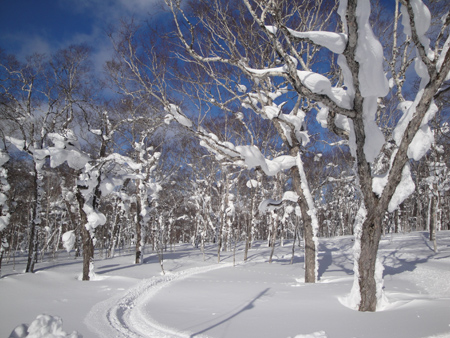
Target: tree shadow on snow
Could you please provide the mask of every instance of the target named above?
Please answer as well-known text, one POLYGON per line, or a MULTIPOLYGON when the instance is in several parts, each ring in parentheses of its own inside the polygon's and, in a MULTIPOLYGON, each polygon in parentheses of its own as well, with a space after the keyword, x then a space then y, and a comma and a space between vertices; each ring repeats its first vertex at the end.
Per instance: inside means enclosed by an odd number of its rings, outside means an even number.
POLYGON ((353 266, 353 259, 350 253, 347 254, 349 247, 353 246, 353 241, 343 247, 338 245, 338 247, 330 245, 330 243, 320 243, 318 249, 318 279, 320 280, 325 272, 332 272, 341 271, 349 275, 353 275, 353 269, 345 266, 348 265, 353 266), (334 265, 337 269, 329 269, 334 265))
POLYGON ((231 320, 239 315, 244 312, 250 310, 254 307, 254 303, 259 299, 265 295, 270 289, 271 288, 266 288, 266 289, 262 291, 257 295, 248 303, 240 310, 227 317, 213 325, 210 326, 202 330, 197 332, 190 335, 190 338, 192 338, 198 335, 200 335, 231 320))
POLYGON ((424 263, 428 261, 430 257, 424 258, 419 258, 412 260, 398 257, 398 251, 396 251, 383 258, 383 267, 384 265, 383 277, 390 275, 391 276, 399 274, 406 272, 411 272, 415 270, 418 264, 424 263))
POLYGON ((66 262, 54 264, 51 263, 53 262, 39 262, 34 265, 38 267, 35 267, 34 272, 42 271, 52 269, 59 267, 68 266, 72 265, 77 264, 81 266, 83 261, 81 260, 83 259, 75 259, 71 262, 66 262), (40 266, 38 265, 43 265, 45 264, 49 264, 45 266, 40 266))
POLYGON ((424 232, 421 234, 425 245, 431 250, 428 255, 420 257, 416 254, 409 251, 402 249, 411 249, 410 243, 407 242, 391 252, 387 255, 383 257, 383 267, 384 265, 383 277, 389 275, 395 275, 400 274, 404 272, 410 272, 414 271, 419 264, 426 263, 427 261, 435 256, 434 250, 429 242, 428 238, 428 234, 424 232))

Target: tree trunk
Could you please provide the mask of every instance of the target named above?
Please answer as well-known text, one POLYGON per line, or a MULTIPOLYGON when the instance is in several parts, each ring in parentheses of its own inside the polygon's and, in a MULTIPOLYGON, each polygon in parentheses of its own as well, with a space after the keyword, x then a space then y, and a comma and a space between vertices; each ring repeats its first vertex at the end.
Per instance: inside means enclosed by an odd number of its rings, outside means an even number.
POLYGON ((305 248, 305 283, 316 283, 316 244, 313 238, 313 230, 311 222, 311 219, 307 220, 304 220, 304 228, 305 234, 304 232, 305 248))
POLYGON ((428 220, 429 240, 433 241, 435 237, 436 229, 435 218, 434 216, 436 212, 435 199, 434 195, 430 194, 429 201, 428 216, 428 220))
POLYGON ((226 221, 226 208, 228 204, 228 177, 227 170, 225 167, 224 173, 226 180, 225 193, 223 191, 223 187, 221 192, 225 194, 223 198, 222 203, 220 207, 220 215, 219 226, 217 236, 217 246, 218 244, 217 253, 217 260, 219 264, 220 262, 220 253, 224 245, 223 240, 223 233, 226 221))
POLYGON ((94 248, 93 239, 91 234, 86 228, 83 223, 83 225, 81 228, 83 255, 83 262, 82 281, 89 281, 91 276, 90 275, 92 269, 93 271, 94 257, 94 248))
POLYGON ((292 246, 292 252, 290 264, 292 265, 294 260, 295 251, 295 247, 297 234, 297 228, 298 228, 296 224, 294 231, 293 241, 292 246))
POLYGON ((316 244, 314 238, 314 234, 311 215, 310 217, 309 209, 301 184, 299 168, 296 166, 291 169, 292 173, 293 181, 293 186, 295 191, 299 197, 298 201, 301 211, 304 228, 305 254, 305 283, 316 283, 316 244))
POLYGON ((220 221, 219 227, 217 235, 217 262, 220 263, 220 254, 222 247, 222 221, 220 221))
POLYGON ((382 219, 375 210, 368 209, 368 215, 362 226, 362 230, 360 242, 361 249, 358 263, 359 279, 358 279, 361 298, 359 306, 359 311, 376 311, 377 301, 376 265, 379 242, 381 237, 382 219))
POLYGON ((120 222, 121 212, 120 207, 116 205, 116 211, 115 220, 112 229, 111 233, 111 237, 108 249, 107 257, 109 258, 113 258, 115 254, 115 249, 117 245, 118 241, 118 237, 120 232, 120 222))
MULTIPOLYGON (((142 257, 141 244, 142 236, 141 217, 139 216, 140 212, 139 210, 137 213, 138 214, 136 224, 136 229, 135 248, 135 264, 141 264, 142 262, 142 257)), ((138 210, 140 209, 139 207, 138 210)))
POLYGON ((428 215, 429 223, 429 240, 433 242, 434 252, 437 252, 436 233, 438 220, 437 219, 437 212, 438 206, 437 204, 438 200, 436 196, 432 193, 431 195, 430 193, 429 211, 428 215))
POLYGON ((142 248, 141 244, 142 240, 142 223, 143 219, 142 215, 143 203, 142 198, 144 194, 141 189, 145 188, 141 185, 145 184, 141 180, 137 180, 136 184, 138 188, 138 192, 136 196, 136 216, 135 249, 135 264, 142 264, 142 248))
MULTIPOLYGON (((36 225, 33 218, 31 222, 30 227, 29 237, 28 248, 28 254, 26 270, 27 273, 33 273, 34 271, 34 264, 36 256, 35 247, 37 242, 36 233, 36 225)), ((33 209, 33 214, 35 214, 35 212, 33 209)))
POLYGON ((252 206, 250 218, 246 220, 246 238, 244 252, 244 261, 247 261, 248 257, 248 253, 250 242, 251 233, 250 235, 251 230, 251 225, 253 217, 252 213, 253 211, 253 197, 252 195, 252 199, 251 208, 252 206))
POLYGON ((393 214, 393 218, 394 228, 393 232, 396 233, 398 233, 398 224, 399 222, 398 209, 396 209, 393 214))
POLYGON ((278 215, 274 212, 272 212, 272 219, 273 223, 272 228, 272 232, 270 240, 271 251, 269 259, 269 263, 272 263, 272 260, 275 248, 276 242, 277 233, 278 229, 278 215))
POLYGON ((1 237, 0 240, 0 279, 2 276, 2 263, 4 252, 3 245, 2 247, 3 241, 1 237))
POLYGON ((34 202, 32 208, 32 218, 30 223, 30 227, 28 247, 28 257, 27 261, 26 272, 34 273, 34 265, 36 261, 37 257, 37 249, 38 245, 37 230, 41 222, 40 221, 41 204, 42 192, 41 190, 42 186, 42 176, 35 159, 34 168, 34 178, 33 182, 34 198, 34 202))
POLYGON ((86 225, 88 222, 87 216, 83 208, 85 201, 83 196, 80 190, 81 187, 77 187, 77 191, 76 196, 79 206, 80 217, 81 227, 82 249, 83 260, 82 279, 84 281, 90 281, 90 271, 93 269, 94 251, 93 235, 87 230, 86 225))

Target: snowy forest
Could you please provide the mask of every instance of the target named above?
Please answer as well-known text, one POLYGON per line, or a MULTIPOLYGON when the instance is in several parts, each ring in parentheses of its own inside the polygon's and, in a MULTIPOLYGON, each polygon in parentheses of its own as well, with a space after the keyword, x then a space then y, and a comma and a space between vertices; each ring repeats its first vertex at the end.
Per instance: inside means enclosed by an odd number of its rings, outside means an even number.
POLYGON ((306 284, 320 283, 320 240, 350 238, 353 281, 347 290, 349 307, 364 312, 375 312, 383 302, 383 263, 379 258, 379 243, 390 234, 427 233, 430 249, 437 255, 439 246, 438 234, 450 230, 450 2, 431 0, 397 0, 388 5, 376 0, 317 0, 313 1, 233 0, 164 0, 163 21, 156 23, 128 19, 111 26, 105 35, 114 52, 101 71, 93 70, 90 45, 72 45, 51 55, 33 54, 22 61, 0 49, 0 274, 19 257, 23 257, 25 272, 32 274, 39 264, 68 251, 80 264, 81 280, 92 281, 100 261, 111 259, 125 251, 132 252, 133 265, 142 265, 149 256, 164 275, 174 246, 187 245, 196 250, 203 261, 214 253, 215 265, 226 259, 248 261, 256 243, 266 245, 269 264, 280 250, 291 253, 290 264, 296 255, 304 256, 304 264, 296 271, 306 284))

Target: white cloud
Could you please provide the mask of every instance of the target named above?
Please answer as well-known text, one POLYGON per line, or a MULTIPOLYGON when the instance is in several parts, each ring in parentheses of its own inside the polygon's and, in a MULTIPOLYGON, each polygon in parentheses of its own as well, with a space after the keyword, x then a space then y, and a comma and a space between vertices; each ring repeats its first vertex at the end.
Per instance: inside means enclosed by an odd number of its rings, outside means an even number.
POLYGON ((73 44, 85 43, 93 48, 91 60, 96 71, 101 73, 104 63, 112 57, 112 46, 106 33, 109 26, 118 26, 121 19, 133 19, 137 22, 146 20, 159 13, 164 5, 164 0, 58 0, 52 11, 65 17, 79 19, 80 23, 78 27, 72 24, 64 27, 65 35, 64 40, 58 39, 51 35, 55 31, 55 27, 51 26, 51 20, 40 20, 36 17, 36 23, 33 23, 34 31, 30 33, 26 31, 9 35, 1 34, 0 38, 13 49, 7 52, 14 53, 19 59, 24 60, 26 56, 36 53, 44 53, 49 55, 60 49, 65 48, 73 44))

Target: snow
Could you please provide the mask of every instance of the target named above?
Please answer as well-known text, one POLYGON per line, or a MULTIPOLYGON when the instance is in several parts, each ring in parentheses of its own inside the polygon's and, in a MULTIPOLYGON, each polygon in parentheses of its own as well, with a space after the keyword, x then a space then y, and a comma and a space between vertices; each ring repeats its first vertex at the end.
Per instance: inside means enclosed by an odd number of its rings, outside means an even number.
MULTIPOLYGON (((433 102, 422 121, 420 129, 416 134, 407 150, 408 157, 413 159, 416 161, 420 160, 426 153, 434 142, 434 136, 431 129, 427 123, 434 117, 438 110, 438 106, 433 102)), ((418 95, 418 97, 414 102, 410 101, 405 101, 399 104, 398 108, 402 111, 403 114, 396 127, 393 132, 393 137, 397 145, 399 145, 407 127, 408 123, 412 120, 419 100, 422 95, 418 95)))
POLYGON ((0 216, 0 231, 3 231, 9 224, 10 215, 8 215, 2 216, 4 215, 0 216))
POLYGON ((351 109, 351 101, 346 91, 338 88, 332 88, 330 80, 326 77, 320 74, 314 72, 306 71, 297 71, 299 78, 304 86, 306 87, 314 93, 319 94, 326 95, 338 105, 344 108, 351 109))
POLYGON ((246 184, 247 187, 250 188, 254 188, 258 187, 259 183, 258 185, 258 181, 251 179, 252 180, 248 180, 246 184))
POLYGON ((2 166, 7 162, 8 162, 10 157, 9 156, 5 151, 1 150, 0 151, 0 166, 2 166))
POLYGON ((329 108, 320 103, 319 104, 320 109, 318 112, 316 116, 317 123, 318 122, 321 126, 323 128, 327 128, 328 125, 327 118, 328 120, 329 108))
POLYGON ((353 264, 353 272, 354 276, 351 290, 349 294, 344 296, 340 297, 340 302, 345 306, 351 309, 357 310, 360 303, 361 299, 360 289, 358 280, 360 275, 359 270, 358 262, 360 257, 361 249, 361 244, 362 228, 363 224, 366 219, 367 215, 367 211, 364 205, 365 204, 361 204, 355 219, 354 232, 354 242, 352 250, 353 264))
POLYGON ((331 51, 337 54, 343 53, 347 43, 347 37, 345 34, 339 33, 320 31, 298 32, 293 30, 289 30, 291 34, 299 38, 306 38, 312 40, 316 44, 325 47, 331 51))
MULTIPOLYGON (((263 214, 269 211, 270 211, 281 208, 283 206, 283 202, 286 201, 290 201, 296 203, 297 203, 299 197, 295 192, 291 191, 286 191, 283 195, 281 200, 268 199, 264 200, 259 204, 258 208, 259 212, 263 214)), ((286 206, 286 208, 290 207, 291 206, 286 206)))
MULTIPOLYGON (((368 162, 373 162, 379 153, 385 141, 384 137, 375 120, 375 116, 377 111, 377 101, 379 97, 383 97, 387 95, 390 87, 383 68, 383 49, 380 43, 375 36, 370 25, 369 19, 370 13, 370 0, 362 0, 357 3, 356 15, 358 23, 358 39, 355 57, 359 64, 359 90, 364 98, 363 115, 366 139, 364 146, 364 153, 368 162)), ((354 96, 355 90, 352 75, 344 55, 339 55, 337 61, 341 69, 347 89, 344 96, 349 103, 354 96)), ((347 32, 347 23, 346 19, 347 1, 340 1, 338 12, 343 23, 344 32, 347 32)), ((329 111, 323 110, 319 113, 318 121, 323 126, 327 126, 326 119, 329 111)), ((351 129, 349 145, 354 156, 355 154, 355 148, 353 131, 351 129)), ((345 122, 351 127, 351 123, 345 122)))
POLYGON ((173 104, 169 104, 165 109, 168 113, 166 116, 165 123, 169 124, 172 119, 174 119, 179 123, 184 126, 188 128, 192 127, 192 122, 182 113, 181 108, 173 104))
POLYGON ((296 164, 296 158, 292 156, 285 155, 279 156, 271 160, 265 158, 258 147, 251 145, 247 146, 239 146, 235 147, 235 150, 240 153, 243 158, 244 158, 245 164, 249 169, 257 167, 261 167, 265 174, 269 176, 273 176, 282 170, 290 169, 292 167, 296 164))
POLYGON ((359 0, 356 11, 358 23, 358 40, 355 58, 358 62, 360 66, 359 75, 361 93, 363 97, 383 97, 387 95, 389 91, 389 84, 384 72, 383 63, 383 49, 380 43, 373 33, 369 20, 370 12, 370 0, 359 0))
POLYGON ((401 180, 396 189, 392 197, 388 206, 388 211, 393 212, 408 196, 414 192, 415 188, 415 184, 411 176, 410 164, 408 163, 403 167, 402 173, 401 180))
POLYGON ((434 142, 434 136, 432 131, 429 125, 425 125, 420 128, 415 135, 411 143, 408 148, 407 154, 409 158, 413 159, 418 162, 428 151, 431 147, 434 142))
POLYGON ((316 332, 309 334, 301 335, 297 335, 293 338, 327 338, 326 333, 323 331, 318 331, 320 332, 316 332))
POLYGON ((68 252, 70 252, 73 248, 76 241, 76 237, 74 231, 75 230, 73 230, 65 232, 62 236, 63 246, 66 250, 68 252))
POLYGON ((37 159, 43 159, 48 156, 50 157, 50 167, 55 168, 67 161, 67 164, 74 169, 82 169, 90 159, 88 155, 83 153, 80 149, 80 145, 74 131, 67 129, 61 132, 64 134, 52 133, 48 135, 49 139, 53 142, 54 146, 43 149, 35 149, 34 154, 37 159))
POLYGON ((237 86, 238 91, 242 93, 245 93, 247 91, 247 87, 245 85, 239 84, 237 86))
MULTIPOLYGON (((414 13, 414 19, 415 26, 419 40, 424 47, 427 52, 429 58, 433 60, 433 55, 431 49, 429 48, 430 40, 425 35, 429 28, 431 23, 431 14, 427 6, 420 0, 411 0, 410 3, 414 13)), ((410 23, 410 18, 407 10, 403 4, 400 8, 402 15, 402 24, 404 28, 404 32, 409 36, 412 36, 411 28, 410 23)))
POLYGON ((375 121, 375 117, 377 110, 377 97, 368 97, 364 100, 363 113, 364 124, 366 139, 364 145, 364 153, 368 162, 373 162, 380 152, 385 141, 384 135, 380 129, 375 121))
POLYGON ((118 250, 116 258, 104 259, 96 251, 97 280, 88 282, 77 281, 76 277, 81 270, 81 260, 61 250, 54 260, 48 255, 36 265, 36 274, 21 273, 26 264, 26 256, 18 253, 14 261, 3 262, 2 271, 4 277, 0 279, 0 298, 6 306, 0 317, 0 337, 8 337, 17 326, 27 327, 41 314, 41 328, 51 329, 47 324, 64 323, 55 331, 68 333, 57 337, 70 337, 69 333, 76 331, 80 335, 91 338, 100 337, 244 337, 248 338, 281 337, 305 338, 392 337, 422 338, 427 337, 450 337, 450 231, 438 231, 437 235, 438 253, 434 253, 426 232, 386 235, 381 239, 378 259, 384 266, 384 295, 388 301, 378 313, 362 313, 349 309, 340 302, 347 297, 353 282, 353 236, 334 238, 319 238, 319 283, 306 285, 303 280, 303 252, 297 246, 293 265, 289 264, 292 248, 287 240, 284 247, 276 246, 272 264, 267 264, 270 250, 263 242, 258 242, 250 249, 248 263, 243 263, 243 243, 239 244, 236 260, 238 264, 232 267, 233 252, 221 252, 222 262, 217 265, 217 246, 210 244, 206 245, 204 262, 202 252, 187 244, 180 244, 165 253, 166 276, 161 275, 157 256, 149 251, 143 264, 133 265, 133 251, 118 250))
MULTIPOLYGON (((442 49, 442 51, 437 62, 436 67, 439 72, 445 59, 445 55, 447 55, 447 53, 450 47, 450 36, 449 36, 446 41, 442 49)), ((449 72, 446 77, 445 80, 446 81, 450 80, 450 72, 449 72)), ((447 15, 449 14, 448 12, 447 15)))
POLYGON ((10 136, 5 136, 6 141, 11 145, 15 147, 15 148, 19 150, 23 150, 25 146, 25 141, 20 139, 15 138, 10 136))
POLYGON ((106 222, 106 216, 102 213, 95 210, 90 205, 86 204, 84 204, 83 209, 87 216, 88 223, 84 225, 88 231, 96 230, 95 229, 99 226, 104 225, 106 222))
POLYGON ((27 327, 24 323, 16 328, 10 338, 73 338, 81 338, 81 336, 75 331, 70 334, 68 334, 62 330, 63 323, 61 318, 47 315, 38 315, 37 318, 27 327))
MULTIPOLYGON (((320 31, 315 31, 301 32, 293 30, 288 28, 288 30, 293 36, 298 38, 309 39, 316 44, 324 47, 335 53, 339 54, 343 53, 347 43, 347 38, 346 34, 332 32, 320 31)), ((269 26, 265 26, 268 31, 273 34, 276 34, 277 28, 274 26, 267 25, 269 26)))

